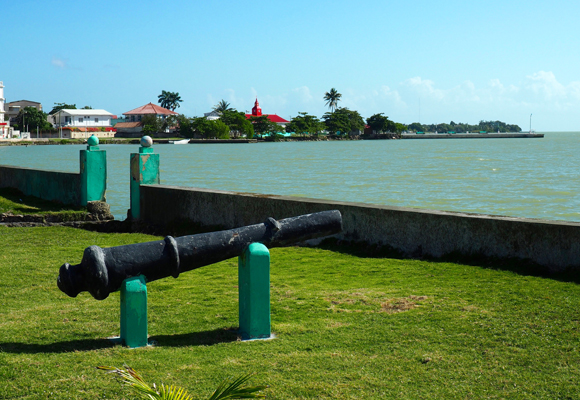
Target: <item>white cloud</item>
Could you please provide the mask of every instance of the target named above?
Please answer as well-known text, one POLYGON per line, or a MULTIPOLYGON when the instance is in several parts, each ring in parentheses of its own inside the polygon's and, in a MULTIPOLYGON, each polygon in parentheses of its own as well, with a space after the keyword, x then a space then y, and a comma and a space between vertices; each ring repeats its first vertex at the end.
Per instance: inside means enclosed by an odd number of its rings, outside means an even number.
POLYGON ((525 87, 530 90, 537 96, 546 100, 561 100, 566 97, 567 93, 565 86, 558 82, 555 76, 552 72, 540 71, 526 77, 525 87))
MULTIPOLYGON (((442 87, 433 80, 418 76, 407 79, 396 85, 380 85, 364 90, 345 88, 341 89, 342 97, 339 105, 357 111, 365 118, 377 113, 383 113, 398 122, 409 123, 418 121, 424 123, 457 122, 476 123, 482 119, 497 119, 510 123, 525 125, 531 112, 538 116, 538 130, 547 129, 571 130, 578 129, 578 118, 575 111, 580 108, 580 81, 574 81, 566 84, 559 82, 553 72, 539 71, 522 78, 520 82, 513 83, 503 82, 496 77, 482 84, 467 80, 448 87, 442 87), (546 127, 540 126, 543 120, 546 127)), ((291 89, 285 93, 274 95, 258 92, 257 88, 250 88, 240 95, 232 89, 228 89, 224 98, 240 111, 250 110, 257 96, 264 113, 275 113, 285 118, 290 118, 303 111, 320 117, 329 109, 324 105, 323 92, 313 92, 307 85, 291 89)), ((208 95, 212 107, 219 99, 208 95)))
POLYGON ((301 103, 310 103, 313 99, 313 97, 311 93, 309 88, 307 86, 303 86, 293 89, 292 88, 292 93, 297 96, 301 103))
POLYGON ((55 66, 61 69, 63 69, 67 68, 67 61, 63 59, 55 57, 53 57, 51 62, 53 66, 55 66))

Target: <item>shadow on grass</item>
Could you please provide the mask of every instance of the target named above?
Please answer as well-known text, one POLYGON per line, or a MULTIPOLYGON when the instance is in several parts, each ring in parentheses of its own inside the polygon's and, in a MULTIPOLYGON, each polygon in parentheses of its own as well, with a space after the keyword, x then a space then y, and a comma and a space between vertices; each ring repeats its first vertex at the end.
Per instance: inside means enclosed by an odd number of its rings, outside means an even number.
POLYGON ((0 352, 22 354, 53 353, 64 353, 78 351, 90 351, 113 347, 116 345, 111 340, 105 339, 81 339, 79 340, 65 341, 46 344, 23 343, 19 342, 0 342, 0 352))
POLYGON ((237 328, 229 328, 227 329, 218 329, 210 331, 194 332, 185 334, 167 335, 161 335, 151 336, 148 340, 154 341, 156 347, 176 347, 210 345, 233 342, 238 340, 237 328))
MULTIPOLYGON (((0 352, 20 354, 55 353, 63 353, 79 351, 91 351, 114 347, 120 345, 109 339, 81 339, 75 340, 58 342, 46 344, 40 344, 16 342, 0 342, 0 352)), ((236 341, 238 340, 237 329, 217 329, 215 330, 173 335, 161 335, 149 337, 149 341, 154 343, 154 347, 177 347, 211 345, 236 341)))
POLYGON ((580 270, 575 270, 569 269, 562 272, 549 272, 546 267, 538 265, 529 260, 518 259, 514 258, 506 259, 493 258, 480 255, 464 255, 456 253, 451 253, 439 258, 432 257, 424 255, 408 256, 395 249, 388 246, 369 245, 363 242, 353 242, 347 243, 333 239, 326 239, 315 247, 361 258, 387 258, 403 260, 408 259, 424 260, 430 262, 446 262, 459 264, 488 269, 510 271, 519 275, 540 277, 565 282, 580 284, 580 270))

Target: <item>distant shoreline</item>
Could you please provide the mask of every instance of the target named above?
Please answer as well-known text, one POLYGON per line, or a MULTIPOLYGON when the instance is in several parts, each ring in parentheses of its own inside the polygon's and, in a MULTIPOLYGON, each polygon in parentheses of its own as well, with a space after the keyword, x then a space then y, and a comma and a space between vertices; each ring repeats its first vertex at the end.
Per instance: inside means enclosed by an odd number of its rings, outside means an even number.
MULTIPOLYGON (((385 140, 408 139, 474 139, 507 138, 544 138, 544 133, 512 133, 471 133, 467 134, 461 133, 456 134, 444 133, 404 134, 399 136, 392 134, 378 134, 370 136, 361 135, 353 137, 331 136, 309 137, 283 137, 278 142, 315 141, 332 141, 355 140, 385 140)), ((62 139, 32 138, 30 139, 8 139, 0 140, 0 146, 55 145, 82 145, 87 143, 85 139, 62 139)), ((190 139, 188 144, 247 143, 275 142, 272 140, 260 138, 243 139, 190 139)), ((100 139, 100 145, 117 144, 140 144, 140 138, 106 138, 100 139)), ((154 144, 171 144, 176 139, 184 139, 182 138, 153 138, 154 144)))
POLYGON ((543 138, 545 134, 531 133, 517 133, 479 133, 461 134, 441 133, 437 134, 433 133, 423 134, 405 134, 401 135, 401 139, 471 139, 516 138, 543 138))

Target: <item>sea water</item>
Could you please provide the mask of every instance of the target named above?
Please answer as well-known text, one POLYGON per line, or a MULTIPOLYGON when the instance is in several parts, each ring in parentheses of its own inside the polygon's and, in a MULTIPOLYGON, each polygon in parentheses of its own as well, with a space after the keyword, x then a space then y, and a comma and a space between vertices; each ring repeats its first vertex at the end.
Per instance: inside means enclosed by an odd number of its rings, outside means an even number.
MULTIPOLYGON (((580 221, 580 132, 549 133, 543 138, 521 139, 451 139, 295 142, 226 144, 154 145, 154 151, 160 154, 161 184, 256 193, 283 195, 397 206, 555 220, 580 221)), ((74 172, 79 172, 79 150, 87 147, 80 145, 56 145, 52 146, 0 146, 0 164, 21 166, 30 168, 74 172)), ((116 218, 124 220, 129 204, 129 153, 137 153, 139 145, 100 145, 101 149, 107 151, 108 170, 107 199, 116 218)))

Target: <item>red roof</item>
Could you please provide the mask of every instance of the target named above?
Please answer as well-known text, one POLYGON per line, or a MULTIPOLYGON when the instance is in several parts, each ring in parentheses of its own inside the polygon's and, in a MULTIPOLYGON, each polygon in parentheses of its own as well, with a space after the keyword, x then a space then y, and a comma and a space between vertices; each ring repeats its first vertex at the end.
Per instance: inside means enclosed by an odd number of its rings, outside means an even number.
POLYGON ((115 123, 115 128, 135 128, 143 125, 142 124, 141 122, 120 122, 116 124, 115 123))
MULTIPOLYGON (((290 122, 286 120, 279 116, 275 114, 263 114, 263 115, 268 117, 268 118, 271 122, 280 123, 288 123, 290 122)), ((255 117, 255 115, 251 114, 246 114, 246 118, 249 119, 252 117, 255 117)))
POLYGON ((144 115, 148 114, 163 115, 178 115, 178 113, 161 107, 154 104, 150 102, 150 103, 127 112, 122 114, 127 115, 144 115))

